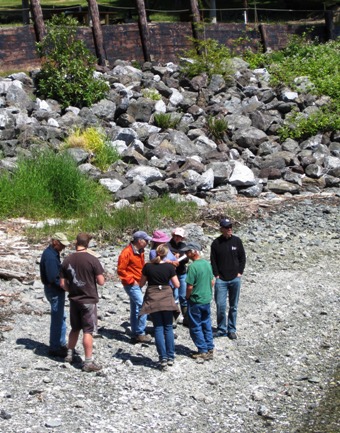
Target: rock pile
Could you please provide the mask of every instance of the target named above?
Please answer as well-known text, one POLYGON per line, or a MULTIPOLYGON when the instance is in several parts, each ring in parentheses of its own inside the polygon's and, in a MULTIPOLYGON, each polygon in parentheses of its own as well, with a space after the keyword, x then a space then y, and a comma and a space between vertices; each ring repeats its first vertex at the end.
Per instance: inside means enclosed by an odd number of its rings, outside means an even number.
POLYGON ((296 110, 306 117, 328 102, 328 98, 314 96, 305 90, 312 86, 304 76, 297 79, 298 92, 286 88, 274 89, 269 86, 269 73, 264 69, 251 71, 245 61, 233 59, 235 74, 228 81, 216 74, 210 80, 203 74, 190 80, 181 76, 178 65, 170 63, 163 66, 145 63, 140 71, 127 62, 117 61, 112 69, 100 74, 109 84, 108 97, 89 108, 68 107, 64 112, 56 101, 33 98, 34 81, 24 73, 13 74, 0 80, 0 170, 13 170, 19 155, 29 155, 31 148, 39 144, 58 149, 65 138, 76 127, 102 126, 109 138, 111 145, 118 149, 122 159, 104 174, 90 163, 90 155, 82 149, 70 149, 81 170, 96 178, 111 191, 115 201, 122 200, 132 203, 146 197, 152 198, 164 193, 183 194, 201 204, 227 201, 239 193, 250 198, 268 194, 300 194, 306 192, 318 193, 325 188, 338 192, 340 181, 340 130, 329 134, 321 134, 299 141, 288 139, 281 143, 277 133, 289 112, 296 110), (211 117, 226 120, 228 127, 223 139, 216 140, 207 127, 207 119, 211 117), (156 126, 155 114, 167 114, 178 121, 176 128, 163 130, 156 126))
MULTIPOLYGON (((118 254, 122 246, 107 245, 95 248, 107 271, 115 275, 100 289, 99 316, 99 338, 95 340, 96 360, 105 367, 97 374, 82 373, 79 363, 71 366, 48 356, 49 306, 43 295, 37 262, 45 244, 28 247, 24 237, 10 225, 1 225, 0 243, 9 245, 9 254, 15 255, 16 242, 25 259, 27 264, 16 270, 30 273, 27 281, 1 280, 0 299, 0 315, 12 297, 12 314, 0 324, 0 431, 8 433, 58 432, 67 433, 81 432, 96 433, 104 432, 207 433, 252 433, 256 432, 308 433, 337 431, 338 415, 323 419, 316 429, 314 417, 327 402, 327 391, 336 367, 339 336, 338 317, 339 306, 340 198, 334 197, 323 198, 301 197, 278 202, 271 212, 262 206, 258 218, 234 229, 243 241, 247 252, 247 265, 243 278, 239 308, 238 340, 217 339, 214 360, 201 363, 189 358, 190 351, 195 350, 186 327, 177 326, 175 365, 164 372, 158 370, 155 344, 132 346, 129 342, 129 301, 115 274, 118 254)), ((208 258, 211 241, 218 235, 218 231, 207 232, 192 224, 187 227, 191 239, 199 238, 204 246, 204 256, 208 258)), ((216 325, 213 302, 213 325, 216 325)), ((80 343, 77 348, 84 356, 80 343)))

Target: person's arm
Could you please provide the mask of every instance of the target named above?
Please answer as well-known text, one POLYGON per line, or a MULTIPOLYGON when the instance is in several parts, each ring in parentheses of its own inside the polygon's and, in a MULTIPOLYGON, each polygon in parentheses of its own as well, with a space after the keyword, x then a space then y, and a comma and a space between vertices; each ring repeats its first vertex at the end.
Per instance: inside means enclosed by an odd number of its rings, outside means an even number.
POLYGON ((217 267, 216 252, 214 242, 213 242, 211 246, 211 250, 210 259, 211 264, 214 276, 216 277, 214 278, 219 278, 219 272, 217 267))
POLYGON ((60 278, 60 286, 64 291, 69 292, 69 287, 67 279, 64 278, 60 278))
POLYGON ((170 280, 174 288, 178 288, 180 287, 180 283, 178 279, 177 275, 174 276, 170 279, 172 280, 170 280))
POLYGON ((117 273, 119 277, 123 284, 124 285, 131 285, 135 284, 135 280, 134 280, 133 276, 129 275, 127 269, 130 261, 130 257, 127 249, 120 254, 118 261, 117 272, 117 273))
POLYGON ((98 285, 103 286, 105 282, 105 278, 103 274, 100 274, 96 276, 96 281, 98 285))
POLYGON ((240 277, 241 277, 244 271, 246 263, 246 256, 244 248, 241 240, 239 240, 238 254, 239 256, 239 272, 237 276, 240 277))
POLYGON ((147 277, 144 275, 142 275, 139 285, 141 286, 139 287, 143 287, 146 283, 147 281, 147 277))
POLYGON ((193 290, 193 285, 187 284, 186 291, 186 299, 189 300, 191 296, 191 294, 193 290))

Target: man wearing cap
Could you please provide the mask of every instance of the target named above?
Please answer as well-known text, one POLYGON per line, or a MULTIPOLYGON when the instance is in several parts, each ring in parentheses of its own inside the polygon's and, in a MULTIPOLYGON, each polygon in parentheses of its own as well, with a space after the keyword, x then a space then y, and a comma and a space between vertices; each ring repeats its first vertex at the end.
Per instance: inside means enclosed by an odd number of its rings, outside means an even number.
POLYGON ((241 284, 241 279, 246 263, 246 254, 242 242, 240 238, 232 234, 232 222, 228 219, 220 219, 220 226, 221 235, 212 242, 211 249, 211 263, 214 275, 216 279, 215 284, 215 298, 217 313, 217 329, 214 335, 215 338, 226 336, 233 340, 237 338, 236 331, 236 325, 238 304, 241 284), (228 323, 226 318, 227 298, 229 299, 228 323))
POLYGON ((150 342, 151 340, 150 336, 145 335, 147 316, 145 315, 138 316, 143 303, 143 294, 140 286, 140 282, 142 275, 142 270, 145 263, 144 250, 148 243, 152 239, 145 231, 136 231, 130 244, 123 249, 118 259, 118 263, 117 272, 125 290, 130 299, 130 321, 132 337, 130 342, 137 343, 150 342))
POLYGON ((49 356, 65 357, 67 355, 66 336, 66 327, 65 302, 65 292, 60 285, 60 276, 59 278, 61 264, 60 253, 64 248, 70 244, 65 234, 61 233, 55 233, 52 237, 50 244, 44 251, 40 260, 40 272, 41 280, 44 285, 44 289, 45 295, 51 307, 50 335, 49 340, 49 356))
POLYGON ((211 320, 211 312, 210 305, 212 298, 212 290, 214 282, 212 269, 210 263, 200 257, 201 245, 195 242, 189 242, 181 249, 193 263, 189 266, 186 279, 187 286, 186 289, 186 298, 188 302, 188 311, 190 334, 192 339, 198 350, 198 351, 190 355, 195 359, 209 360, 213 358, 213 351, 214 347, 211 320))

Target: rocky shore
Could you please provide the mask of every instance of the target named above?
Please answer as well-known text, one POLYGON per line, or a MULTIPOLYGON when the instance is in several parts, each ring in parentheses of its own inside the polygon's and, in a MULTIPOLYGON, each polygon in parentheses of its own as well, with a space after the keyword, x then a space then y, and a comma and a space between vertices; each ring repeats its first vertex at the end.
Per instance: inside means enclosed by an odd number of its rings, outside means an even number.
MULTIPOLYGON (((122 245, 93 246, 110 276, 102 290, 99 306, 99 334, 95 341, 95 359, 105 367, 97 374, 82 373, 79 363, 71 366, 47 355, 49 311, 38 275, 38 259, 46 244, 28 245, 15 221, 0 223, 0 269, 18 273, 19 278, 5 278, 3 271, 0 283, 0 392, 0 431, 8 433, 51 432, 69 433, 80 432, 147 432, 260 433, 335 432, 337 416, 327 418, 322 427, 314 428, 320 409, 327 399, 329 387, 340 389, 333 379, 337 365, 339 342, 339 308, 340 198, 331 194, 274 201, 270 207, 259 201, 258 215, 242 225, 236 225, 235 232, 244 242, 248 258, 240 299, 237 340, 217 339, 214 360, 198 362, 188 356, 194 348, 187 329, 180 325, 176 328, 176 360, 174 366, 163 372, 158 369, 155 345, 131 345, 129 341, 129 302, 115 274, 117 258, 122 245)), ((186 227, 192 240, 200 240, 205 247, 204 254, 208 259, 211 241, 219 234, 216 221, 214 230, 191 224, 186 227)), ((213 322, 215 326, 215 308, 213 304, 213 322)), ((84 352, 79 344, 80 356, 84 352)))

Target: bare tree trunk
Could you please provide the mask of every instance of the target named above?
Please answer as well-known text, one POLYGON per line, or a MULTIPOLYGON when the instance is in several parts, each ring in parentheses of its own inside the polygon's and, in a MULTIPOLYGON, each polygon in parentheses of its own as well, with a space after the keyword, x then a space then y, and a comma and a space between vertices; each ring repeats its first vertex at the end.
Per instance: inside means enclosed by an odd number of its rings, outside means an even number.
POLYGON ((212 24, 217 22, 216 7, 216 0, 210 0, 210 16, 212 24))
POLYGON ((244 21, 246 25, 248 22, 248 0, 243 0, 243 6, 245 10, 244 11, 244 21))
POLYGON ((145 61, 149 61, 151 60, 150 49, 151 44, 150 43, 150 39, 149 30, 147 22, 147 18, 146 13, 145 4, 144 0, 136 0, 136 5, 137 3, 139 26, 140 32, 142 45, 144 56, 145 61))
POLYGON ((100 22, 100 16, 97 1, 95 0, 87 0, 89 8, 92 21, 92 25, 93 35, 98 62, 99 65, 104 66, 106 62, 105 61, 105 57, 106 59, 105 53, 102 30, 100 22))
POLYGON ((31 0, 31 7, 34 26, 36 37, 37 42, 41 42, 45 36, 46 35, 46 31, 44 23, 42 10, 41 8, 40 1, 38 0, 31 0))
POLYGON ((192 17, 193 25, 193 36, 195 39, 199 39, 199 32, 198 25, 200 22, 200 15, 198 5, 198 1, 196 0, 190 0, 190 5, 192 17))

